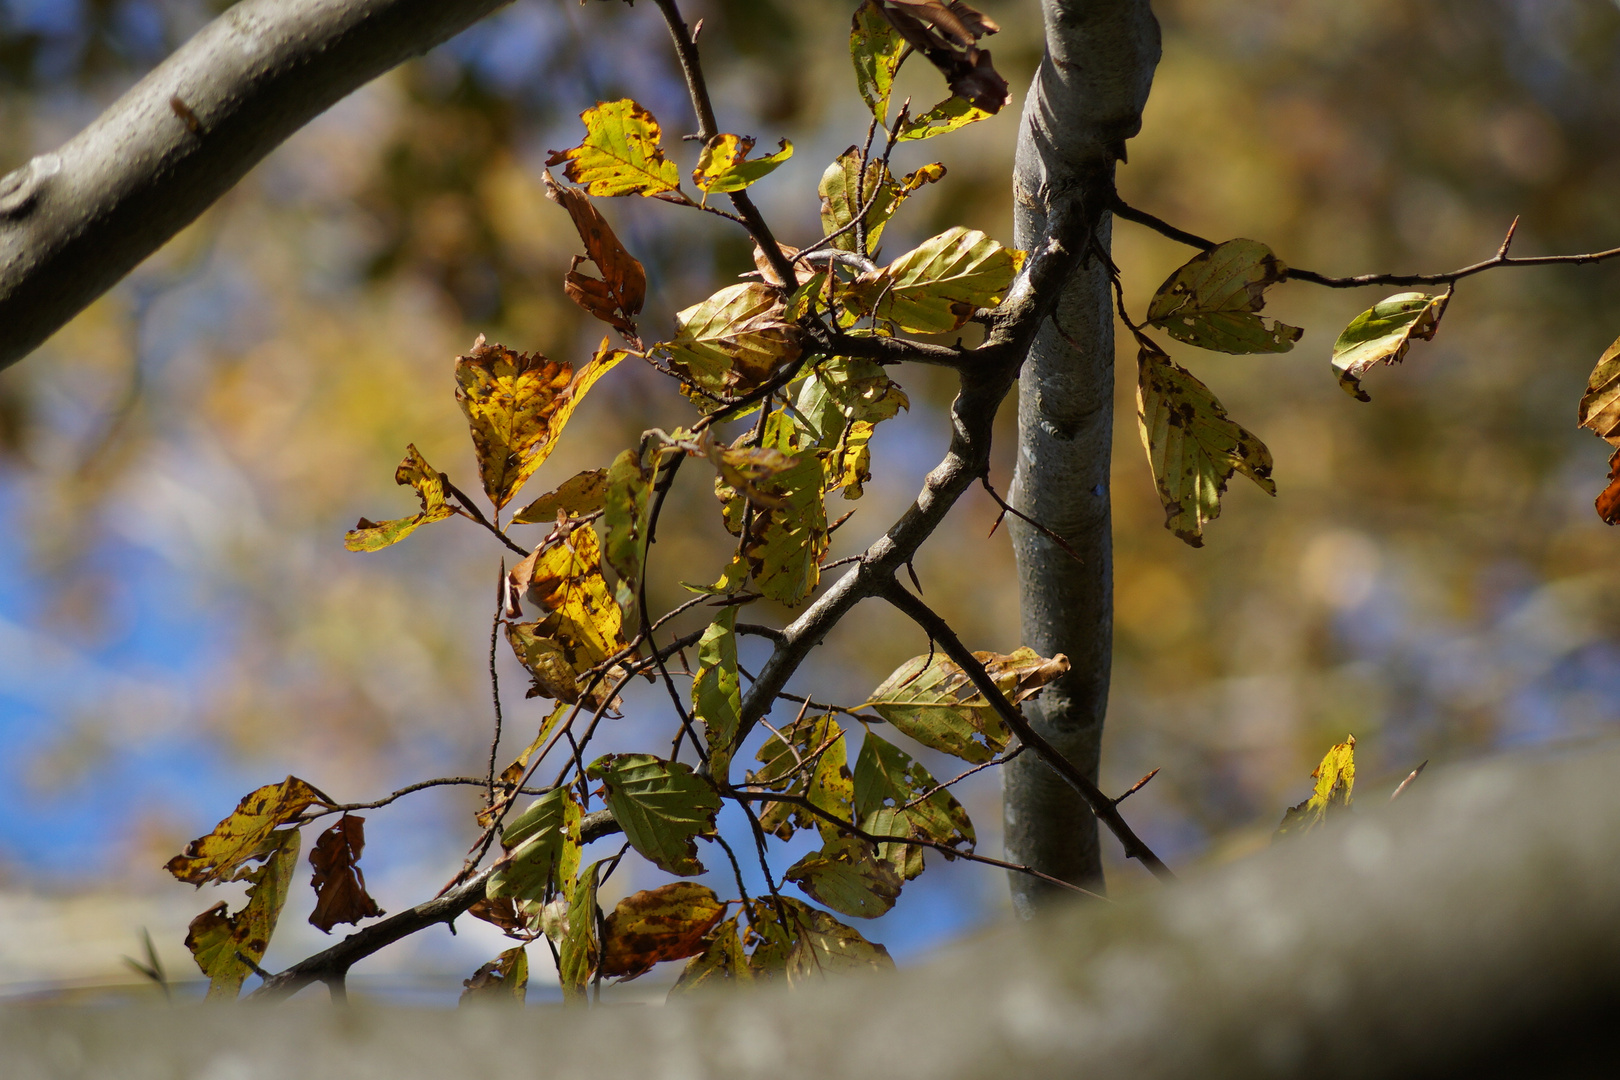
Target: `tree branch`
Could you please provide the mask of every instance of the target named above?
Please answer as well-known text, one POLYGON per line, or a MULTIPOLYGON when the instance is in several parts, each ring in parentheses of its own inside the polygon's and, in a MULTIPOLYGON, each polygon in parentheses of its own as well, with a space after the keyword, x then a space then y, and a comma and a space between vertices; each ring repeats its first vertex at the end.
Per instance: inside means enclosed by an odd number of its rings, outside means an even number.
POLYGON ((22 358, 215 202, 263 157, 325 109, 378 75, 452 37, 508 0, 242 0, 210 23, 63 147, 37 156, 0 180, 0 370, 22 358))

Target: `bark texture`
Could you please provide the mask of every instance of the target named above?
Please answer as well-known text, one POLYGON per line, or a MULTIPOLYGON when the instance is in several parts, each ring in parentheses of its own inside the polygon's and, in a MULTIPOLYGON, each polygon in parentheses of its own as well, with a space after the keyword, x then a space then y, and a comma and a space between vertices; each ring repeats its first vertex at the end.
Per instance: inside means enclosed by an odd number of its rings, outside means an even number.
POLYGON ((510 0, 242 0, 198 33, 66 145, 38 156, 0 179, 0 370, 22 358, 206 209, 270 151, 323 110, 378 75, 447 39, 510 0))
MULTIPOLYGON (((1040 330, 1022 368, 1019 392, 1019 444, 1011 501, 1020 511, 1063 536, 1083 559, 1081 563, 1036 529, 1009 519, 1019 572, 1024 643, 1047 656, 1062 652, 1071 660, 1071 671, 1026 709, 1034 728, 1095 780, 1108 695, 1112 647, 1112 560, 1109 480, 1112 434, 1114 340, 1109 276, 1096 251, 1073 271, 1053 316, 1040 330)), ((1116 161, 1123 158, 1125 141, 1137 132, 1160 52, 1160 32, 1148 0, 1042 0, 1047 50, 1025 102, 1014 174, 1015 244, 1025 249, 1039 242, 1059 210, 1095 220, 1099 250, 1106 253, 1110 238, 1109 204, 1116 161)), ((1073 789, 1028 753, 1004 769, 1004 821, 1008 858, 1094 890, 1102 887, 1097 821, 1073 789)), ((1026 917, 1063 890, 1017 874, 1010 879, 1016 911, 1026 917)))

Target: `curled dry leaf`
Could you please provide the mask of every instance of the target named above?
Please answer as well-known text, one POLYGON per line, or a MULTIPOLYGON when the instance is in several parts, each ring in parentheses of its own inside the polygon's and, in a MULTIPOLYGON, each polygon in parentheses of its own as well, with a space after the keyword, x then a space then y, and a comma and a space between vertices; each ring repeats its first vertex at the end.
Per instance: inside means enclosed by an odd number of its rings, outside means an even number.
POLYGON ((980 231, 955 227, 924 242, 883 269, 860 275, 843 296, 852 312, 892 323, 903 331, 928 334, 952 332, 964 326, 978 309, 999 306, 1022 264, 1024 253, 1004 247, 980 231))
POLYGON ((1010 98, 1007 81, 994 68, 989 51, 978 48, 977 40, 1000 30, 993 21, 959 0, 889 0, 882 13, 903 37, 941 71, 953 93, 988 113, 997 113, 1010 98))
POLYGON ((547 166, 563 165, 566 177, 594 196, 618 196, 634 194, 653 196, 679 192, 679 167, 664 157, 661 145, 661 129, 654 116, 631 99, 600 103, 582 113, 580 118, 586 124, 586 137, 580 146, 564 151, 553 151, 546 161, 547 166))
POLYGON ((542 496, 520 510, 511 519, 512 524, 554 524, 560 512, 572 518, 582 517, 603 509, 608 488, 607 469, 595 469, 580 472, 553 491, 542 496))
POLYGON ((1413 340, 1432 340, 1451 296, 1449 291, 1438 296, 1417 292, 1402 293, 1388 298, 1352 320, 1336 341, 1333 350, 1332 365, 1342 388, 1358 400, 1369 401, 1370 397, 1361 387, 1360 378, 1376 364, 1394 365, 1404 358, 1413 340))
POLYGON ((587 312, 627 334, 635 334, 634 318, 642 310, 647 284, 644 268, 623 246, 612 229, 584 192, 557 184, 547 171, 542 174, 547 197, 567 210, 586 249, 586 257, 597 266, 602 278, 589 278, 577 272, 577 259, 565 278, 565 293, 587 312))
POLYGON ((233 813, 218 823, 210 833, 189 843, 184 852, 166 863, 166 869, 179 880, 196 885, 211 881, 220 882, 240 880, 251 875, 242 869, 245 863, 263 860, 279 849, 284 837, 275 830, 297 818, 312 804, 328 805, 330 801, 316 789, 297 777, 289 776, 283 782, 264 786, 244 796, 233 813))
POLYGON ((413 445, 408 445, 405 457, 395 471, 396 484, 415 488, 422 507, 421 512, 409 518, 375 522, 361 517, 356 528, 345 535, 345 546, 349 551, 362 552, 377 551, 400 541, 421 526, 448 518, 454 514, 446 500, 444 475, 431 467, 413 445))
POLYGON ((1617 448, 1610 458, 1609 484, 1595 501, 1595 507, 1601 519, 1611 525, 1620 522, 1620 340, 1616 340, 1602 355, 1589 378, 1586 391, 1579 404, 1578 416, 1579 426, 1587 428, 1617 448))
POLYGON ((1220 515, 1220 499, 1234 473, 1242 472, 1269 494, 1275 495, 1270 452, 1257 437, 1231 420, 1207 386, 1174 362, 1150 339, 1139 335, 1138 421, 1140 433, 1166 514, 1166 527, 1191 546, 1201 547, 1203 526, 1220 515))
POLYGON ((344 813, 332 827, 320 835, 310 853, 309 862, 314 872, 311 881, 317 900, 309 922, 327 934, 338 923, 357 924, 360 920, 385 914, 366 890, 363 873, 358 865, 364 846, 364 818, 344 813))
POLYGON ((481 966, 472 977, 463 982, 464 989, 459 999, 459 1005, 505 1002, 521 1004, 525 1001, 529 972, 525 946, 518 946, 503 952, 495 959, 481 966))
POLYGON ((690 958, 705 951, 705 938, 725 914, 726 905, 706 886, 690 882, 673 882, 657 888, 634 893, 619 902, 603 923, 600 972, 603 977, 634 978, 651 969, 656 963, 690 958))
POLYGON ((1207 349, 1228 353, 1276 353, 1289 351, 1302 334, 1302 329, 1258 316, 1265 303, 1264 291, 1270 286, 1286 279, 1287 269, 1265 244, 1238 238, 1201 253, 1173 273, 1156 292, 1147 310, 1147 322, 1168 332, 1173 338, 1207 349))
POLYGON ((684 381, 711 395, 744 394, 765 384, 778 369, 801 355, 800 329, 786 318, 782 291, 762 283, 750 282, 726 287, 702 302, 676 313, 676 336, 662 346, 669 353, 671 365, 684 381))

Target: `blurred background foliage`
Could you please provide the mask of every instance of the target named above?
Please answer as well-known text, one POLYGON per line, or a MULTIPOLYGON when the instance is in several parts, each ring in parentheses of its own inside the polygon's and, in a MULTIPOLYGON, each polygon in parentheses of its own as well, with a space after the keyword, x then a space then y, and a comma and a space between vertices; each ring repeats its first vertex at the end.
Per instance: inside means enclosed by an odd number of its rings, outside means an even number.
MULTIPOLYGON (((450 368, 476 335, 582 362, 601 335, 559 289, 577 238, 538 183, 546 151, 578 142, 578 111, 602 99, 633 95, 662 119, 668 140, 694 127, 661 21, 648 6, 520 0, 442 48, 360 91, 295 137, 166 249, 0 381, 0 916, 30 927, 35 945, 0 963, 0 982, 97 977, 150 924, 175 972, 191 970, 179 936, 203 900, 169 881, 160 864, 255 786, 294 772, 341 798, 370 799, 415 778, 481 772, 491 721, 485 657, 499 552, 472 526, 438 525, 377 556, 345 553, 341 533, 359 517, 397 517, 412 501, 390 478, 407 441, 457 480, 474 472, 450 368), (99 891, 112 899, 87 920, 82 903, 99 891)), ((1355 732, 1369 799, 1417 764, 1596 734, 1620 720, 1620 586, 1609 533, 1592 511, 1608 448, 1573 425, 1586 374, 1620 326, 1608 308, 1620 271, 1607 267, 1499 272, 1463 283, 1437 340, 1367 380, 1371 405, 1339 390, 1326 363, 1337 330, 1392 289, 1331 292, 1296 283, 1274 289, 1268 313, 1307 329, 1290 355, 1237 357, 1172 349, 1277 456, 1275 501, 1239 480, 1200 551, 1166 533, 1134 425, 1133 354, 1121 349, 1114 495, 1117 555, 1116 666, 1104 788, 1119 790, 1155 766, 1164 772, 1128 805, 1137 828, 1177 866, 1260 845, 1327 745, 1355 732)), ((1332 274, 1453 268, 1489 256, 1518 215, 1517 254, 1594 250, 1620 243, 1620 10, 1608 0, 1162 0, 1165 60, 1119 187, 1127 201, 1213 239, 1260 238, 1289 263, 1332 274)), ((845 54, 849 3, 691 0, 724 129, 795 141, 797 156, 754 192, 786 243, 818 236, 814 187, 823 165, 866 130, 845 54)), ((225 5, 194 0, 0 0, 0 172, 64 140, 225 5)), ((999 118, 896 154, 902 166, 943 158, 951 174, 916 198, 886 236, 891 254, 956 223, 1008 239, 1016 100, 999 118)), ((927 594, 977 648, 1012 649, 1019 637, 1012 560, 987 497, 973 493, 917 563, 927 594)), ((648 200, 602 206, 649 273, 648 332, 750 266, 745 241, 724 222, 648 200)), ((390 911, 419 901, 445 879, 472 835, 473 795, 438 792, 369 815, 368 881, 390 911)), ((912 412, 878 430, 872 483, 832 554, 857 552, 906 505, 943 448, 951 383, 937 372, 903 370, 912 412)), ((689 422, 690 408, 654 371, 623 366, 590 396, 533 490, 609 460, 644 428, 689 422)), ((1005 885, 985 868, 950 864, 919 880, 870 934, 910 958, 1002 909, 1005 885)), ((885 610, 861 608, 820 651, 802 684, 853 703, 924 642, 885 610)), ((683 599, 677 580, 713 580, 729 552, 705 481, 687 469, 651 561, 654 608, 683 599)), ((1134 310, 1191 251, 1121 222, 1114 243, 1134 310)), ((1004 31, 988 44, 1018 93, 1040 55, 1034 0, 984 0, 1004 31)), ((413 943, 377 971, 465 973, 499 947, 464 919, 464 935, 413 943)), ((637 691, 600 749, 643 749, 670 724, 656 695, 637 691)), ((541 715, 509 657, 501 656, 511 756, 541 715)), ((985 850, 998 850, 999 785, 988 773, 963 786, 985 850)), ((320 946, 294 896, 267 966, 320 946)), ((943 95, 936 75, 912 64, 901 83, 924 107, 943 95)), ((996 485, 1010 480, 1011 404, 996 485)), ((1115 888, 1133 887, 1138 868, 1117 867, 1115 888)))

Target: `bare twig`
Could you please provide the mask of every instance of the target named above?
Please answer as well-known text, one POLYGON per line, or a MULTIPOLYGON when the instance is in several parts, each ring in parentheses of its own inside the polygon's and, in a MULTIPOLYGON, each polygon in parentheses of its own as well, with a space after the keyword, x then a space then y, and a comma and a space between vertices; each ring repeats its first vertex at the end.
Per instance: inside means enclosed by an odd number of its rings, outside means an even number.
POLYGON ((1155 768, 1141 778, 1129 788, 1112 800, 1116 806, 1130 796, 1140 790, 1156 776, 1161 769, 1155 768))
POLYGON ((1418 778, 1430 762, 1426 759, 1404 779, 1391 794, 1389 802, 1393 802, 1404 793, 1411 784, 1418 778))
POLYGON ((508 549, 521 556, 527 558, 530 552, 514 542, 509 536, 481 512, 474 501, 452 483, 446 475, 441 473, 440 477, 447 493, 457 500, 460 505, 454 508, 464 516, 485 528, 498 538, 508 549))
POLYGON ((1010 513, 1032 527, 1052 541, 1075 560, 1083 564, 1085 560, 1061 535, 1013 507, 997 493, 987 476, 980 476, 980 483, 1002 510, 990 532, 992 536, 1006 514, 1010 513))
POLYGON ((503 730, 503 716, 497 665, 497 648, 507 597, 507 583, 504 557, 500 562, 500 570, 497 583, 497 602, 491 627, 488 666, 495 724, 489 751, 487 779, 487 806, 495 803, 495 783, 498 752, 503 730))
POLYGON ((908 810, 975 774, 984 770, 1003 765, 1019 756, 1028 748, 1026 744, 1020 743, 1011 750, 995 758, 972 767, 949 780, 938 784, 922 793, 900 808, 900 810, 908 810))

